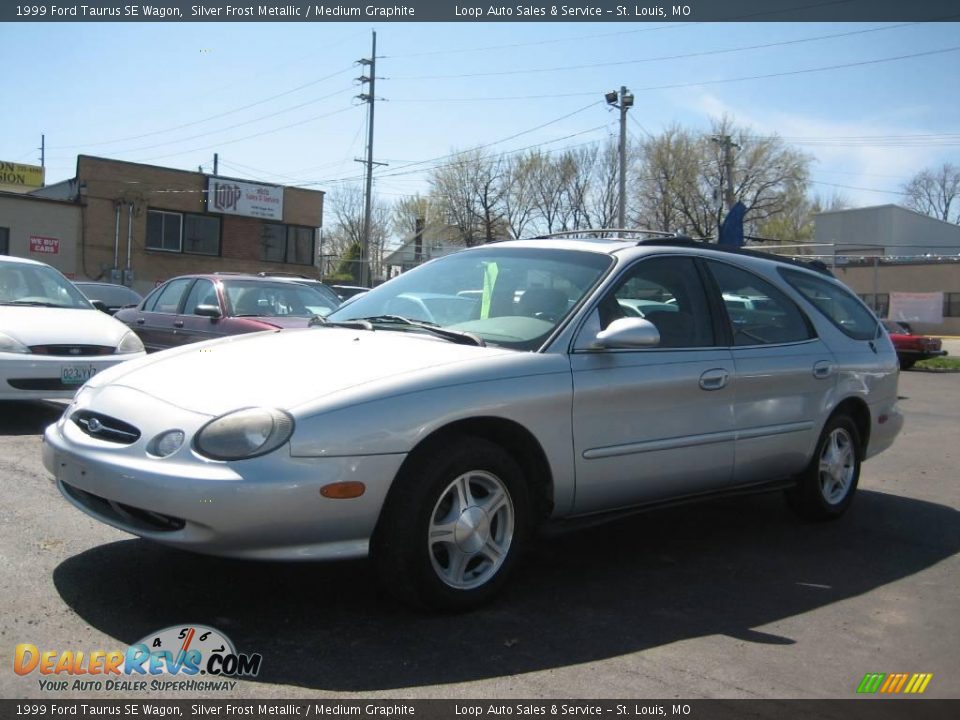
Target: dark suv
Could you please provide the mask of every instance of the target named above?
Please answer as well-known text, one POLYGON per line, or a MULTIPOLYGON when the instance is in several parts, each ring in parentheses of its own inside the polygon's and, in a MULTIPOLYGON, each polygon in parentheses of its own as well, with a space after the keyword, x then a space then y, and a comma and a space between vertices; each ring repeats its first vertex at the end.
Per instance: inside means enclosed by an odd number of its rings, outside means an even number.
POLYGON ((119 310, 114 316, 136 331, 148 351, 155 351, 222 336, 293 327, 307 327, 312 318, 328 314, 337 307, 338 299, 306 284, 285 279, 239 274, 199 274, 181 276, 171 279, 151 292, 137 307, 119 310))

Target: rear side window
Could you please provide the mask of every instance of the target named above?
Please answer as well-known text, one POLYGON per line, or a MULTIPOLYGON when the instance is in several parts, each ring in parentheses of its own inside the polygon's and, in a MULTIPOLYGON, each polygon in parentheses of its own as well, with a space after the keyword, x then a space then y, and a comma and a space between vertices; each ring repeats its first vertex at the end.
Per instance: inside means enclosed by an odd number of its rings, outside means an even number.
POLYGON ((707 261, 708 266, 721 292, 735 346, 750 346, 801 342, 814 337, 813 331, 803 313, 789 297, 769 282, 745 270, 721 262, 707 261))
POLYGON ((180 278, 168 282, 156 295, 155 300, 152 295, 144 309, 148 311, 173 314, 177 313, 179 308, 182 297, 187 288, 192 282, 193 278, 180 278))
POLYGON ((800 293, 839 329, 851 338, 859 340, 873 340, 877 333, 877 319, 873 314, 856 296, 841 285, 810 274, 784 268, 780 268, 779 272, 790 285, 800 293))

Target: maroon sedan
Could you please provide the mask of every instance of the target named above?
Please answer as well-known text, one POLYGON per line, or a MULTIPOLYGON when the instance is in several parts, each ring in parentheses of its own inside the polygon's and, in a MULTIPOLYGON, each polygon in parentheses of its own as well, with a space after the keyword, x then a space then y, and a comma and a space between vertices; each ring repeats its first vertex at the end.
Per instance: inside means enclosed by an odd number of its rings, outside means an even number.
POLYGON ((119 310, 114 316, 135 331, 149 352, 229 335, 292 327, 306 327, 314 316, 326 316, 340 304, 339 298, 325 287, 318 287, 288 280, 245 275, 204 274, 175 277, 155 289, 137 307, 119 310))
POLYGON ((901 369, 907 370, 913 367, 916 362, 927 359, 947 355, 946 351, 942 349, 942 341, 938 338, 914 334, 908 325, 900 322, 884 319, 883 323, 894 345, 900 364, 901 369))

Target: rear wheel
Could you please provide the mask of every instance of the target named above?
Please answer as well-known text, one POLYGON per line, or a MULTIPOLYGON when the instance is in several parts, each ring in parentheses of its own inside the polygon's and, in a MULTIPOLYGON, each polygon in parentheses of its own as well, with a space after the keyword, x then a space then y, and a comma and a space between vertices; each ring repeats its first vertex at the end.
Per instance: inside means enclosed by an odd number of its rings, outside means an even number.
POLYGON ((379 577, 388 591, 409 604, 436 609, 463 610, 482 604, 491 598, 503 585, 527 534, 529 518, 527 489, 520 467, 504 449, 482 438, 469 437, 434 446, 432 452, 421 453, 397 480, 390 493, 374 538, 372 550, 379 577))
POLYGON ((810 464, 798 481, 797 486, 787 493, 788 502, 795 511, 804 518, 815 520, 833 519, 842 515, 852 502, 858 483, 861 465, 860 435, 853 420, 845 415, 839 415, 830 419, 824 429, 818 442, 817 449, 810 464))
POLYGON ((900 361, 900 366, 901 370, 910 370, 914 366, 917 361, 914 359, 906 359, 900 361))

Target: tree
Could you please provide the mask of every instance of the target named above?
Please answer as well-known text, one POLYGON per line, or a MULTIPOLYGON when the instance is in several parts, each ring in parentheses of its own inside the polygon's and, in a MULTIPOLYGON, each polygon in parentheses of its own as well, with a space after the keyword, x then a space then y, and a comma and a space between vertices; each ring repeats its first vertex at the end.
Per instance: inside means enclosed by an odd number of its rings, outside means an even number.
POLYGON ((903 190, 907 197, 907 206, 917 211, 947 222, 960 223, 960 166, 945 162, 940 168, 922 170, 903 186, 903 190))
MULTIPOLYGON (((327 199, 327 205, 333 217, 334 221, 329 231, 325 233, 325 251, 342 260, 355 245, 359 250, 363 237, 365 202, 365 194, 360 186, 346 186, 331 193, 327 199)), ((375 196, 371 201, 371 215, 368 265, 371 271, 370 278, 380 277, 382 264, 383 252, 388 234, 389 222, 389 210, 381 200, 375 196)))
POLYGON ((506 233, 507 221, 502 201, 509 184, 502 158, 484 153, 481 148, 457 153, 451 161, 433 169, 430 179, 433 198, 441 208, 449 224, 456 226, 465 245, 469 247, 484 242, 489 242, 506 233))
MULTIPOLYGON (((842 195, 836 194, 828 198, 817 196, 812 198, 798 191, 790 195, 783 211, 764 220, 758 225, 757 233, 760 237, 772 239, 782 244, 796 244, 811 243, 815 236, 815 227, 814 218, 817 213, 843 209, 850 205, 842 195)), ((823 248, 811 248, 815 255, 823 248)))
POLYGON ((729 136, 738 147, 733 155, 734 196, 746 206, 745 227, 749 233, 765 220, 787 210, 792 198, 805 194, 808 183, 810 157, 789 147, 777 136, 756 136, 747 128, 736 128, 728 117, 713 121, 711 134, 706 136, 675 126, 646 141, 642 153, 639 211, 643 223, 665 231, 680 231, 700 237, 715 235, 726 213, 721 192, 726 183, 724 149, 721 143, 711 141, 713 137, 729 136))

